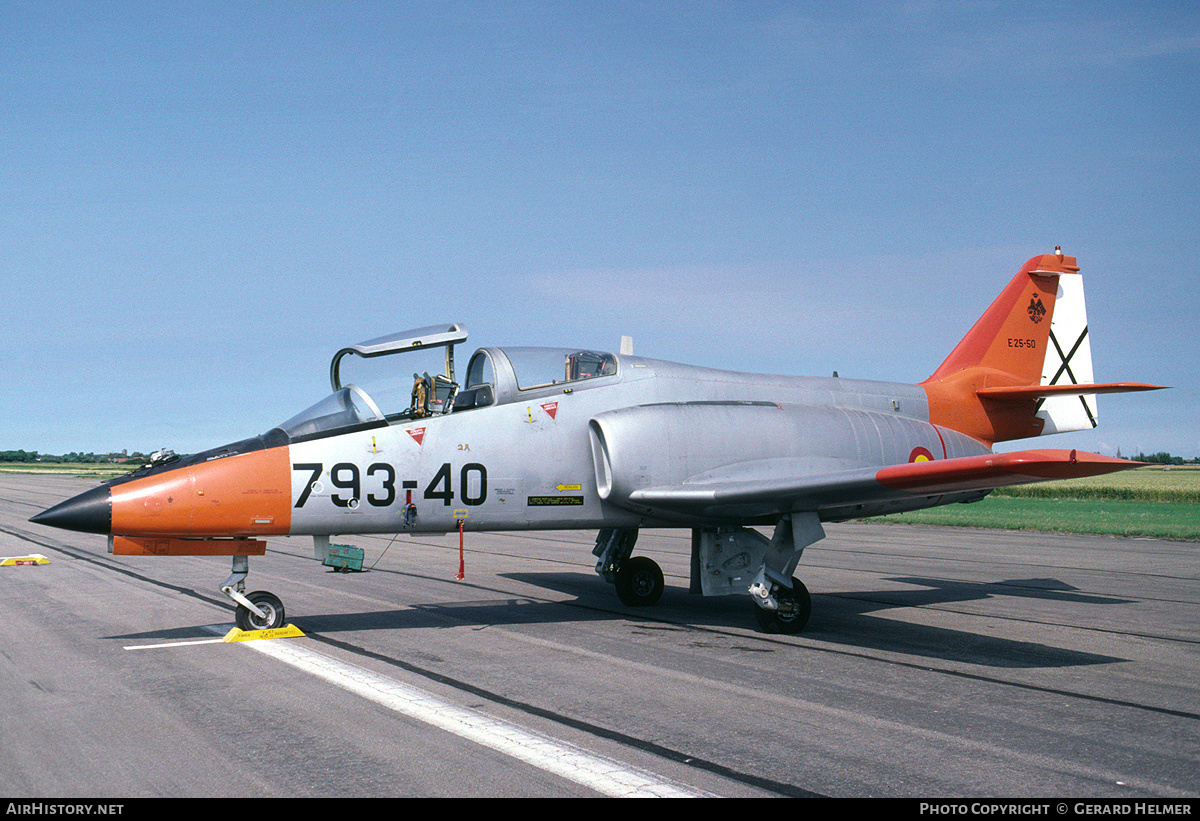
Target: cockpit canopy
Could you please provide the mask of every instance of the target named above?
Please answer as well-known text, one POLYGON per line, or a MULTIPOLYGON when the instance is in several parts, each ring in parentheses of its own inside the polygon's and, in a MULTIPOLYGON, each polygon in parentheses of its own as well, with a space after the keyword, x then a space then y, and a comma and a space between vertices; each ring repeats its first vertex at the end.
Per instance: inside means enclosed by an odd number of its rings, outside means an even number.
POLYGON ((481 349, 474 354, 470 362, 465 388, 497 382, 496 371, 500 370, 495 363, 498 354, 510 368, 518 389, 525 390, 553 386, 616 373, 616 359, 614 354, 583 350, 548 348, 518 347, 499 349, 481 349))
POLYGON ((358 387, 350 385, 335 392, 304 411, 279 425, 293 441, 317 437, 330 431, 375 426, 386 423, 386 419, 372 399, 358 387))
POLYGON ((454 345, 466 340, 466 330, 460 323, 423 328, 383 337, 339 350, 332 361, 330 371, 334 393, 278 426, 294 441, 461 412, 587 387, 587 381, 617 375, 619 362, 614 354, 581 349, 535 348, 481 348, 470 357, 464 382, 460 385, 454 372, 454 345), (369 367, 358 360, 377 360, 369 367), (404 353, 403 363, 393 355, 404 353))

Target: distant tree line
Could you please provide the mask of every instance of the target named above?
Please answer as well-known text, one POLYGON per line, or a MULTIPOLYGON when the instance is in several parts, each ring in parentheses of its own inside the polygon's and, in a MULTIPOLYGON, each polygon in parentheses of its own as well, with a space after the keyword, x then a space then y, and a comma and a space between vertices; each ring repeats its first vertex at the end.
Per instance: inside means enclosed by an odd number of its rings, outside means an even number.
POLYGON ((1139 453, 1133 459, 1133 461, 1143 462, 1167 465, 1174 465, 1195 464, 1200 463, 1200 458, 1193 458, 1187 461, 1182 457, 1172 455, 1166 452, 1160 452, 1152 454, 1139 453))
POLYGON ((75 463, 103 463, 145 460, 146 456, 138 452, 128 454, 120 453, 104 453, 104 454, 72 452, 60 455, 42 454, 36 451, 14 450, 0 451, 0 462, 19 463, 44 462, 75 463))

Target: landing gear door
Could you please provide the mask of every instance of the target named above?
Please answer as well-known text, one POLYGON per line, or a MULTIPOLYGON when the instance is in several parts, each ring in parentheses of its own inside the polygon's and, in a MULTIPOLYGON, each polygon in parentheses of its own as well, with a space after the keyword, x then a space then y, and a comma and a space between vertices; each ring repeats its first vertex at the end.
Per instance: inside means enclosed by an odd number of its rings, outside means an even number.
POLYGON ((746 592, 758 574, 771 543, 765 536, 752 529, 739 527, 694 528, 692 538, 693 559, 692 568, 692 592, 699 592, 705 596, 718 596, 746 592))

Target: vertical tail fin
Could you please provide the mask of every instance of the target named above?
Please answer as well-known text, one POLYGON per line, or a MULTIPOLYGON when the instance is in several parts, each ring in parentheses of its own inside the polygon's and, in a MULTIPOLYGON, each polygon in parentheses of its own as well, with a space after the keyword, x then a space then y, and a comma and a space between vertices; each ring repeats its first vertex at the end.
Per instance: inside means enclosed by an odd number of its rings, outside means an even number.
MULTIPOLYGON (((1079 274, 1059 276, 1055 309, 1043 362, 1040 385, 1045 386, 1089 385, 1094 381, 1082 278, 1079 274)), ((1046 421, 1040 434, 1089 429, 1097 426, 1096 394, 1060 395, 1041 396, 1037 403, 1036 415, 1046 421)))
POLYGON ((1157 387, 1138 383, 1094 384, 1082 280, 1074 257, 1064 257, 1057 248, 1055 254, 1033 257, 1011 281, 937 370, 922 384, 928 396, 930 421, 989 443, 1094 427, 1097 423, 1095 394, 1150 389, 1157 387))

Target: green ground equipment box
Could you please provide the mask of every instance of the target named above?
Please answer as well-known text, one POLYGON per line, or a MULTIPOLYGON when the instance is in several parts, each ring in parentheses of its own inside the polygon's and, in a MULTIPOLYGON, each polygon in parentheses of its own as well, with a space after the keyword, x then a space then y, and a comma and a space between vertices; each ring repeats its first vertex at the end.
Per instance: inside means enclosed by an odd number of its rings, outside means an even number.
POLYGON ((323 563, 325 565, 341 572, 362 571, 364 558, 364 550, 349 545, 329 544, 328 554, 323 563))

